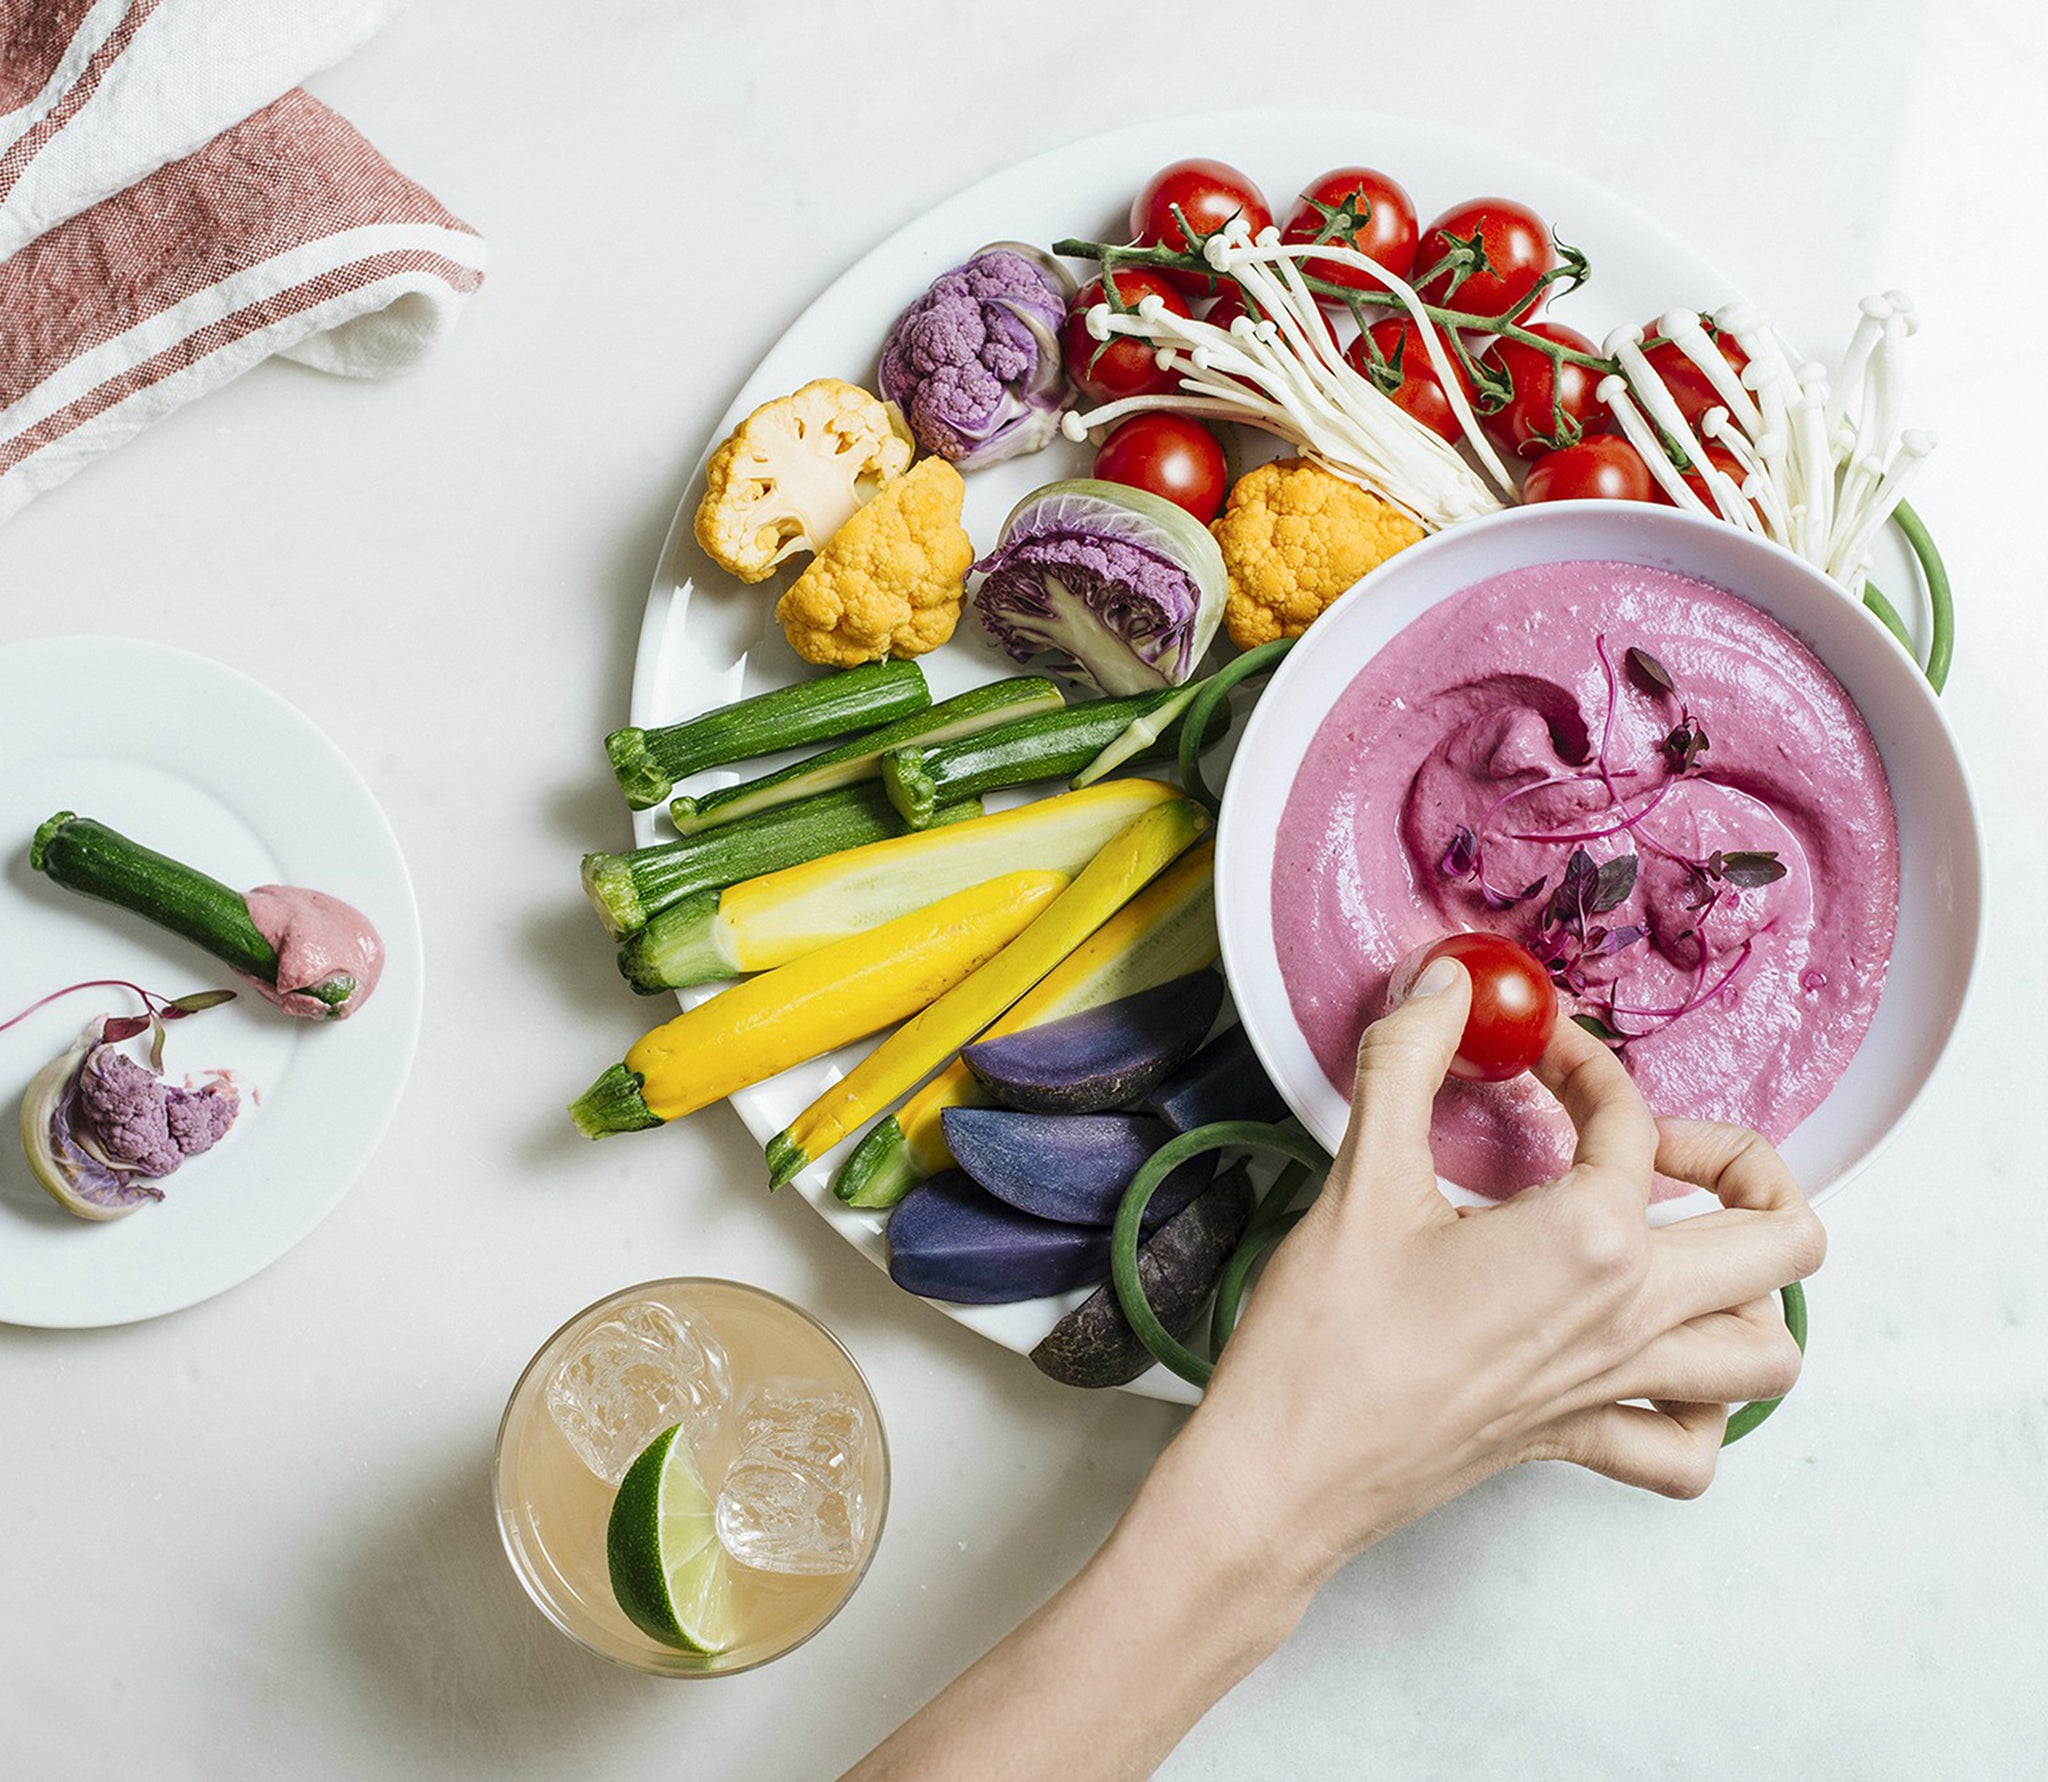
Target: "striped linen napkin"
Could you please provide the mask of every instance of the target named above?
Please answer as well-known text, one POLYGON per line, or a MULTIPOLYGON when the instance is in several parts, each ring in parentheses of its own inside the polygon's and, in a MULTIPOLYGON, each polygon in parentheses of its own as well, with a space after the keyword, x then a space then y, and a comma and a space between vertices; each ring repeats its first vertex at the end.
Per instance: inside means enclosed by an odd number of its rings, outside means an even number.
POLYGON ((0 430, 0 521, 140 429, 276 353, 340 375, 378 377, 410 365, 451 329, 486 268, 483 239, 382 158, 352 126, 294 84, 354 49, 384 21, 393 0, 0 0, 0 430))

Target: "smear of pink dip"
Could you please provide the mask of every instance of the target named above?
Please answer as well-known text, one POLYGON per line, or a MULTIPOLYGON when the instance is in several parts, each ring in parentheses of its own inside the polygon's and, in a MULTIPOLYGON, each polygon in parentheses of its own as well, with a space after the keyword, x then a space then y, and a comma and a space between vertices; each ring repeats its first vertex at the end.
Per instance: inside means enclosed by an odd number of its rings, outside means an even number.
POLYGON ((384 960, 383 942, 368 918, 348 903, 318 890, 267 884, 246 892, 244 900, 254 925, 279 955, 276 987, 251 979, 260 994, 290 1014, 315 1019, 346 1018, 367 1001, 378 983, 384 960), (347 999, 331 1006, 301 992, 320 986, 342 972, 355 977, 355 990, 347 999))
MULTIPOLYGON (((1790 870, 1780 882, 1724 896, 1706 925, 1706 983, 1751 949, 1722 994, 1626 1047, 1624 1061, 1654 1112, 1737 1121, 1780 1141, 1816 1108, 1851 1061, 1876 1012, 1894 939, 1898 893, 1898 835, 1883 765, 1866 726, 1839 682, 1793 633, 1733 593, 1689 577, 1621 562, 1581 562, 1522 569, 1476 584, 1409 624, 1357 676, 1315 735, 1283 811, 1271 881, 1279 959, 1295 1016, 1330 1082, 1348 1094, 1359 1032, 1384 1010, 1390 974, 1415 949, 1455 929, 1490 929, 1528 940, 1548 895, 1499 911, 1440 868, 1458 825, 1477 827, 1504 792, 1589 765, 1610 705, 1594 641, 1601 635, 1618 669, 1631 645, 1659 659, 1711 741, 1697 774, 1674 785, 1639 829, 1580 844, 1506 840, 1502 833, 1594 830, 1616 821, 1606 788, 1583 782, 1544 787, 1501 810, 1485 839, 1487 875, 1512 892, 1543 875, 1553 888, 1574 844, 1596 860, 1635 851, 1642 862, 1635 892, 1602 922, 1644 924, 1649 936, 1602 966, 1618 1003, 1646 1009, 1682 1006, 1702 983, 1700 942, 1684 869, 1636 837, 1646 833, 1681 855, 1772 849, 1790 870)), ((1494 1199, 1562 1172, 1573 1148, 1570 1124, 1540 1084, 1526 1076, 1504 1084, 1448 1083, 1437 1100, 1431 1140, 1441 1174, 1494 1199)), ((1638 808, 1672 775, 1659 747, 1678 710, 1622 669, 1609 754, 1629 809, 1638 808)))

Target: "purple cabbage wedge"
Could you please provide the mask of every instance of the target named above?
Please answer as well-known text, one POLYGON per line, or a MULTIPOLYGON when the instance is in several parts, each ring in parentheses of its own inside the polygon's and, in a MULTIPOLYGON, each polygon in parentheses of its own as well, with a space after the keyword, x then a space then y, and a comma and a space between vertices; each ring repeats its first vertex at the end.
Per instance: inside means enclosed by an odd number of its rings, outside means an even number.
POLYGON ((1207 528, 1182 508, 1147 492, 1103 480, 1079 479, 1049 485, 1026 497, 1007 518, 998 547, 976 565, 982 577, 972 599, 981 621, 1001 647, 1019 663, 1045 654, 1057 670, 1083 677, 1109 695, 1134 694, 1182 684, 1194 674, 1224 615, 1228 578, 1220 550, 1207 528))
POLYGON ((1041 449, 1058 434, 1067 393, 1059 335, 1074 281, 1058 262, 1023 244, 998 242, 978 250, 966 263, 945 273, 896 320, 884 344, 879 365, 880 393, 902 409, 920 448, 967 471, 1041 449))
POLYGON ((98 1222, 121 1217, 164 1197, 155 1183, 219 1142, 239 1112, 239 1095, 219 1077, 194 1090, 176 1086, 114 1049, 101 1037, 105 1024, 96 1024, 72 1049, 51 1063, 30 1084, 21 1107, 21 1136, 28 1163, 39 1184, 70 1213, 98 1222))

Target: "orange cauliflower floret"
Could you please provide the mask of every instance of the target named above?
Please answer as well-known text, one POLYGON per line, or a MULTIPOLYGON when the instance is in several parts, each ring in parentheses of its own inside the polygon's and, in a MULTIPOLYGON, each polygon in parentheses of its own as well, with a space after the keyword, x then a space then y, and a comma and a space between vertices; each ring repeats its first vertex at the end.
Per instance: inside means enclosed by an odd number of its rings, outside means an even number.
POLYGON ((1232 487, 1224 513, 1211 525, 1230 577, 1224 624, 1233 643, 1242 650, 1304 631, 1342 593, 1387 558, 1424 537, 1420 525, 1385 500, 1305 460, 1287 459, 1262 464, 1242 475, 1232 487))
POLYGON ((976 554, 960 519, 966 487, 959 473, 947 461, 929 457, 893 481, 842 525, 780 600, 775 613, 795 651, 809 662, 839 667, 926 653, 950 639, 960 615, 965 579, 976 554))
POLYGON ((910 465, 914 449, 899 413, 865 390, 838 379, 824 377, 754 410, 717 449, 706 467, 706 488, 695 517, 696 539, 709 557, 745 582, 760 582, 796 552, 818 550, 861 506, 910 465))

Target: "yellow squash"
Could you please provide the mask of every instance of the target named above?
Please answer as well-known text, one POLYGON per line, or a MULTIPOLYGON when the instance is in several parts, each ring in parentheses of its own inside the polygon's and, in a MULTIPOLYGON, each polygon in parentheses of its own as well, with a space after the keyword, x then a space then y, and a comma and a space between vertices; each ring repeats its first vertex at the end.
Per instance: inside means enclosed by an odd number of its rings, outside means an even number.
POLYGON ((1201 836, 1208 826, 1207 814, 1190 800, 1178 799, 1154 805, 1123 828, 1015 942, 908 1021, 770 1142, 768 1154, 772 1186, 779 1186, 909 1089, 1016 1003, 1201 836))
POLYGON ((1070 884, 1065 873, 1039 870, 1002 875, 737 985, 646 1034, 626 1054, 625 1071, 639 1078, 639 1095, 653 1121, 673 1120, 807 1060, 903 1020, 947 993, 1021 934, 1070 884))
MULTIPOLYGON (((979 1037, 992 1038, 1033 1027, 1152 988, 1212 964, 1219 952, 1214 923, 1213 843, 1206 843, 1184 857, 1111 919, 979 1037)), ((946 1107, 982 1105, 986 1098, 977 1078, 958 1056, 894 1116, 919 1174, 928 1176, 953 1165, 940 1118, 946 1107)))
POLYGON ((723 969, 706 975, 731 975, 770 969, 1002 872, 1031 868, 1076 874, 1135 816, 1178 795, 1173 787, 1155 780, 1123 779, 1037 801, 1006 811, 873 842, 733 885, 720 893, 706 936, 723 969))

